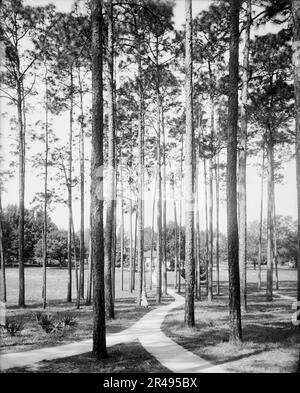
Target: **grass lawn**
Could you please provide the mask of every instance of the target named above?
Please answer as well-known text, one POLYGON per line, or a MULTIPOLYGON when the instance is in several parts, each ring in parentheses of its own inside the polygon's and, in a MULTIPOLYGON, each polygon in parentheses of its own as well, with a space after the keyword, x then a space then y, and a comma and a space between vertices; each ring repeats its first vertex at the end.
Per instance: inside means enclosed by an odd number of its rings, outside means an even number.
POLYGON ((91 352, 80 355, 52 361, 45 361, 26 367, 9 369, 5 372, 14 373, 99 373, 166 373, 170 371, 165 368, 143 348, 138 341, 127 344, 120 344, 108 348, 109 357, 102 361, 96 362, 91 352))
MULTIPOLYGON (((221 288, 222 295, 215 298, 212 303, 203 300, 195 303, 195 314, 196 326, 191 329, 184 326, 184 311, 183 307, 171 311, 164 321, 162 329, 165 333, 180 345, 215 364, 222 364, 227 371, 232 372, 295 372, 298 366, 300 342, 299 331, 291 322, 292 314, 296 311, 292 310, 292 302, 275 296, 273 302, 265 302, 265 289, 258 293, 256 283, 256 271, 250 271, 248 275, 248 312, 243 315, 243 344, 235 345, 228 342, 228 324, 229 320, 228 311, 228 296, 227 283, 223 281, 221 288)), ((280 292, 285 295, 296 297, 296 275, 294 270, 281 269, 280 274, 280 292)), ((222 272, 221 279, 225 278, 228 272, 222 272)))
MULTIPOLYGON (((224 265, 221 270, 221 295, 209 303, 204 299, 195 303, 195 312, 196 326, 192 330, 184 326, 184 307, 176 309, 168 314, 161 329, 177 343, 214 364, 222 364, 225 369, 230 372, 295 372, 298 364, 300 343, 299 332, 291 321, 293 311, 292 301, 274 296, 273 302, 265 302, 265 287, 258 293, 256 284, 257 272, 251 269, 248 273, 248 312, 243 315, 243 344, 235 345, 228 342, 228 278, 227 269, 224 265)), ((19 336, 11 337, 2 331, 0 339, 0 348, 2 353, 22 351, 61 344, 91 338, 92 326, 92 307, 83 305, 77 311, 74 303, 70 304, 65 302, 67 275, 66 269, 48 269, 48 304, 47 312, 57 316, 67 312, 77 316, 78 326, 67 331, 48 334, 36 323, 35 313, 41 309, 41 284, 42 270, 38 268, 26 268, 26 290, 27 308, 20 309, 16 306, 17 300, 18 269, 7 269, 8 295, 7 316, 24 321, 24 329, 19 336)), ((6 372, 120 372, 169 372, 164 367, 143 349, 139 341, 128 344, 120 344, 109 348, 109 358, 101 362, 95 362, 91 353, 52 361, 44 361, 29 367, 11 369, 6 372)), ((116 294, 115 319, 107 322, 107 333, 115 333, 127 328, 156 306, 154 291, 148 291, 149 309, 135 307, 136 294, 128 290, 129 274, 125 272, 124 291, 120 291, 120 271, 116 272, 116 294)), ((281 294, 296 297, 296 271, 282 267, 279 272, 281 294)), ((168 271, 168 283, 173 284, 174 274, 168 271)), ((169 297, 163 298, 163 304, 173 300, 169 297)), ((265 268, 262 277, 264 284, 266 273, 265 268)))
MULTIPOLYGON (((73 303, 66 303, 65 296, 67 277, 67 269, 62 269, 50 268, 47 273, 48 277, 48 305, 47 310, 43 311, 40 295, 41 291, 42 268, 26 268, 26 302, 27 306, 25 309, 21 309, 16 306, 17 300, 17 293, 18 273, 18 269, 7 269, 8 300, 6 310, 6 315, 10 321, 11 319, 23 322, 24 328, 20 334, 12 337, 4 329, 0 329, 0 349, 1 353, 25 351, 43 347, 59 345, 71 342, 83 340, 92 337, 92 332, 93 314, 92 306, 85 306, 84 302, 78 311, 73 303), (42 311, 51 314, 57 319, 67 313, 76 316, 77 323, 76 327, 63 332, 47 333, 39 326, 36 320, 36 312, 42 311)), ((136 307, 136 292, 130 293, 127 287, 128 272, 125 273, 125 280, 124 291, 120 291, 120 275, 117 270, 116 281, 116 292, 115 319, 107 321, 107 333, 116 333, 129 327, 149 311, 156 307, 154 291, 148 291, 149 308, 136 307)), ((165 297, 164 302, 172 301, 171 297, 165 297)), ((72 293, 75 295, 75 286, 72 293)))

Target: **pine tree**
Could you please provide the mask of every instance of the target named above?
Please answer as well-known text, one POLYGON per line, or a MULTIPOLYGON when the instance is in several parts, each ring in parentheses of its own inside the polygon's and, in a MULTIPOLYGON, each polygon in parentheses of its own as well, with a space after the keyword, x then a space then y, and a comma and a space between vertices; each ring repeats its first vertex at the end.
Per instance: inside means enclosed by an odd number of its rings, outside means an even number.
POLYGON ((114 105, 114 64, 113 29, 113 5, 111 0, 107 3, 108 21, 108 83, 108 174, 107 178, 108 190, 108 196, 106 214, 105 241, 105 301, 106 315, 109 319, 114 318, 114 306, 112 284, 112 262, 114 250, 112 246, 113 238, 113 227, 115 211, 114 210, 115 188, 115 134, 114 105))
POLYGON ((186 129, 185 152, 185 273, 186 283, 185 318, 185 322, 190 327, 195 326, 194 309, 194 296, 195 274, 194 245, 194 167, 193 163, 194 157, 194 140, 193 117, 193 84, 192 80, 193 64, 192 37, 192 0, 186 0, 185 3, 186 28, 185 47, 185 88, 186 110, 186 129))
POLYGON ((103 38, 103 29, 102 0, 91 0, 92 36, 92 45, 91 49, 92 59, 92 89, 93 93, 92 102, 92 149, 91 172, 91 253, 93 268, 94 298, 93 340, 93 352, 98 360, 102 359, 107 357, 104 296, 104 256, 103 215, 103 83, 102 79, 103 65, 103 56, 102 52, 103 38))
POLYGON ((247 0, 246 23, 243 54, 242 83, 242 95, 241 118, 241 132, 240 139, 239 162, 239 171, 238 175, 239 183, 238 187, 239 205, 239 261, 241 278, 241 304, 243 311, 247 312, 247 211, 246 176, 247 154, 247 115, 248 93, 249 65, 250 33, 252 20, 252 0, 247 0))
POLYGON ((298 214, 298 259, 297 263, 298 279, 297 300, 300 301, 300 245, 300 203, 300 44, 299 46, 300 38, 300 0, 293 0, 292 3, 293 27, 293 47, 294 51, 293 56, 294 78, 295 109, 296 129, 296 170, 297 182, 298 214))
POLYGON ((230 322, 230 339, 234 341, 238 341, 242 339, 240 296, 239 256, 239 245, 237 215, 237 179, 236 175, 237 163, 237 133, 238 111, 238 71, 239 65, 238 61, 239 57, 239 0, 231 0, 230 19, 230 48, 229 71, 228 119, 227 163, 227 230, 228 252, 229 278, 229 300, 230 322))

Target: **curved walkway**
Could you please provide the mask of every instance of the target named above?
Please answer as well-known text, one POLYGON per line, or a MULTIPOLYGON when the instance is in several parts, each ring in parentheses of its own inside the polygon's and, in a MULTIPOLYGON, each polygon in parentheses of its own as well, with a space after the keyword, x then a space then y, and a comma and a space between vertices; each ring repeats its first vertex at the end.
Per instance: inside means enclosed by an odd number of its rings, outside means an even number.
MULTIPOLYGON (((225 371, 221 366, 212 364, 180 346, 164 334, 160 328, 163 321, 169 311, 184 304, 184 298, 176 293, 173 289, 168 288, 168 293, 175 298, 175 301, 165 306, 162 306, 149 312, 131 327, 118 333, 107 335, 107 346, 112 346, 121 343, 128 343, 138 339, 145 349, 159 361, 163 366, 176 373, 199 373, 203 372, 224 373, 225 371)), ((45 360, 52 360, 77 355, 91 351, 92 347, 92 339, 82 341, 49 348, 41 348, 24 352, 4 354, 0 355, 0 369, 5 370, 16 367, 26 367, 45 360)))

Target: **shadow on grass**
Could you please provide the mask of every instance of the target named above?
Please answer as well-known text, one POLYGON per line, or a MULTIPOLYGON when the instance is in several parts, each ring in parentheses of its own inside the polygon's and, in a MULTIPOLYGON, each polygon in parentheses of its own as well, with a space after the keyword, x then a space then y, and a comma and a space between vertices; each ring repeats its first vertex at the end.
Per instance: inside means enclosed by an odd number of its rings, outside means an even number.
POLYGON ((164 367, 144 349, 138 341, 127 344, 119 344, 112 347, 108 348, 108 358, 97 362, 91 352, 83 354, 55 360, 45 361, 26 367, 20 367, 7 370, 6 373, 77 373, 159 373, 167 373, 170 371, 164 367))
MULTIPOLYGON (((3 331, 0 332, 0 347, 2 352, 12 352, 25 351, 31 349, 37 349, 43 347, 61 345, 67 343, 84 340, 92 337, 93 323, 93 307, 84 305, 77 310, 74 303, 70 304, 61 300, 57 300, 48 302, 48 306, 44 311, 41 303, 37 303, 31 304, 25 309, 10 305, 7 309, 7 317, 11 319, 21 321, 24 325, 24 329, 19 336, 11 337, 3 331), (38 324, 36 318, 36 314, 39 310, 46 314, 51 314, 54 318, 58 320, 66 313, 76 316, 77 326, 73 329, 63 332, 58 332, 47 334, 38 324)), ((154 297, 148 299, 149 307, 137 307, 135 298, 131 297, 123 297, 116 300, 115 307, 115 318, 111 320, 107 320, 106 327, 107 334, 114 334, 129 328, 131 326, 151 310, 157 306, 154 297)), ((171 296, 163 297, 162 305, 168 304, 174 300, 171 296)))
MULTIPOLYGON (((184 318, 184 306, 180 307, 169 313, 162 326, 162 330, 175 341, 187 349, 215 364, 228 363, 244 359, 248 365, 258 357, 265 360, 269 356, 269 364, 275 363, 278 370, 280 367, 276 363, 280 356, 284 359, 282 369, 288 364, 289 353, 294 360, 296 350, 300 342, 298 331, 292 324, 291 318, 292 314, 291 301, 274 296, 273 302, 266 302, 264 290, 258 293, 256 283, 249 283, 248 288, 248 312, 242 314, 243 338, 243 344, 234 344, 229 342, 228 290, 225 286, 221 285, 222 296, 215 296, 213 302, 203 300, 195 303, 195 315, 196 325, 194 329, 187 328, 183 322, 184 318), (270 355, 263 356, 264 352, 270 355)), ((282 292, 295 293, 295 282, 287 280, 281 283, 282 292)), ((205 294, 201 299, 205 299, 205 294)))

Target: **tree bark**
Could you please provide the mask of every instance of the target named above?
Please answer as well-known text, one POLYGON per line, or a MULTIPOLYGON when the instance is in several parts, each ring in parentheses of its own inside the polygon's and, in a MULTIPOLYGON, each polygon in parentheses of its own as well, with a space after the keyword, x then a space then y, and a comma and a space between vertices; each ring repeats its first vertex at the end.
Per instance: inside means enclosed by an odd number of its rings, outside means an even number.
POLYGON ((157 277, 156 300, 157 304, 161 304, 162 286, 162 274, 163 252, 162 214, 162 183, 161 142, 161 108, 160 85, 160 75, 158 42, 158 37, 156 37, 156 79, 156 95, 157 117, 157 143, 158 181, 158 188, 157 211, 157 266, 156 271, 157 277))
POLYGON ((106 317, 110 319, 114 318, 114 309, 112 275, 113 246, 112 248, 113 241, 114 211, 115 187, 115 138, 114 115, 114 65, 113 42, 113 9, 112 0, 109 0, 107 9, 108 15, 108 172, 107 177, 108 197, 106 211, 105 243, 105 303, 106 317))
POLYGON ((206 291, 208 297, 208 278, 209 252, 209 240, 208 219, 208 207, 207 186, 207 173, 206 160, 205 156, 203 160, 204 174, 204 183, 205 203, 205 253, 205 265, 206 291))
POLYGON ((174 266, 175 274, 175 289, 177 289, 178 285, 178 276, 177 278, 178 270, 178 229, 177 214, 177 210, 175 194, 175 175, 173 172, 172 176, 171 181, 170 180, 173 196, 173 205, 174 215, 175 243, 175 268, 174 266))
POLYGON ((117 187, 118 181, 117 164, 116 166, 115 185, 114 206, 113 228, 112 252, 112 262, 111 269, 112 291, 112 295, 113 303, 115 303, 115 277, 116 259, 117 239, 117 213, 116 215, 117 209, 117 187))
POLYGON ((134 290, 136 286, 135 283, 135 277, 136 265, 137 247, 137 234, 138 216, 138 206, 136 201, 136 207, 135 224, 135 228, 134 245, 134 250, 133 267, 133 290, 134 290))
POLYGON ((20 72, 18 72, 17 83, 17 108, 18 116, 19 138, 19 212, 18 235, 18 248, 19 270, 19 299, 18 303, 19 307, 25 307, 25 285, 24 262, 24 227, 25 223, 24 218, 24 208, 25 186, 25 153, 24 149, 25 145, 25 139, 22 100, 23 102, 22 91, 22 82, 20 78, 20 72))
POLYGON ((192 75, 193 71, 192 44, 192 0, 185 0, 185 19, 186 23, 185 28, 185 89, 186 111, 186 132, 185 155, 185 276, 186 280, 185 311, 185 322, 190 327, 195 326, 194 311, 194 295, 195 273, 194 246, 194 167, 193 163, 194 155, 194 140, 193 117, 193 79, 192 75))
POLYGON ((129 255, 130 276, 130 291, 132 294, 133 288, 133 264, 132 245, 132 201, 131 190, 130 193, 130 204, 129 211, 130 209, 129 220, 130 220, 129 223, 130 227, 129 232, 130 237, 129 242, 130 242, 129 255))
POLYGON ((201 301, 201 272, 200 253, 201 255, 200 248, 200 223, 199 208, 200 210, 199 201, 199 165, 200 161, 199 160, 199 151, 196 155, 196 163, 195 167, 196 167, 195 179, 196 179, 195 183, 196 193, 195 191, 196 199, 196 205, 195 203, 196 211, 195 215, 196 221, 196 237, 195 235, 196 240, 195 245, 196 243, 196 259, 195 257, 196 265, 196 270, 197 276, 196 283, 197 281, 196 290, 196 298, 201 301))
POLYGON ((258 256, 258 290, 261 290, 261 275, 262 255, 262 240, 263 220, 263 197, 264 181, 265 161, 265 150, 263 146, 262 168, 261 179, 261 187, 260 208, 260 218, 259 235, 258 256))
MULTIPOLYGON (((2 301, 4 302, 8 301, 7 300, 6 273, 5 258, 3 246, 3 222, 2 199, 3 179, 0 179, 0 254, 1 270, 2 292, 2 301)), ((5 55, 5 47, 2 41, 0 41, 0 73, 2 73, 2 67, 5 55)), ((2 149, 2 145, 3 131, 1 121, 0 122, 0 149, 2 149)), ((0 112, 1 114, 2 106, 2 100, 0 96, 0 112)), ((0 75, 0 89, 2 86, 2 75, 0 75)))
MULTIPOLYGON (((214 139, 214 102, 213 93, 211 92, 210 102, 211 110, 211 125, 210 144, 210 148, 209 171, 209 201, 210 199, 209 208, 209 252, 208 275, 208 300, 210 303, 213 299, 213 242, 214 244, 213 233, 213 165, 214 147, 213 143, 214 139)), ((212 79, 212 75, 210 70, 210 79, 212 79)))
POLYGON ((161 120, 162 142, 162 229, 162 269, 162 277, 163 275, 162 289, 163 295, 167 296, 167 268, 166 249, 167 245, 166 238, 166 148, 165 135, 164 116, 164 112, 163 103, 161 99, 161 120))
POLYGON ((242 94, 241 117, 241 133, 240 140, 239 163, 239 263, 241 275, 240 277, 241 297, 241 306, 243 311, 247 312, 247 204, 246 175, 247 153, 247 114, 248 92, 249 64, 250 34, 252 19, 252 0, 247 0, 247 23, 245 33, 243 56, 242 83, 242 94))
POLYGON ((239 244, 237 214, 237 137, 238 115, 238 91, 239 57, 239 12, 240 0, 231 0, 230 19, 230 47, 229 70, 228 121, 227 158, 227 231, 228 253, 229 277, 229 298, 230 320, 230 341, 240 341, 242 338, 241 315, 240 296, 239 254, 239 244))
POLYGON ((42 292, 43 294, 43 308, 46 309, 47 299, 47 282, 46 278, 47 260, 47 218, 48 196, 48 159, 49 147, 48 112, 48 94, 47 65, 45 64, 46 69, 45 76, 45 85, 46 89, 45 94, 45 167, 44 190, 44 216, 43 239, 43 288, 42 292))
POLYGON ((72 302, 72 154, 73 132, 73 105, 74 107, 73 98, 73 70, 71 64, 70 69, 70 118, 69 141, 69 160, 68 187, 68 212, 69 216, 68 221, 68 274, 67 295, 67 302, 72 302))
MULTIPOLYGON (((293 27, 293 55, 294 77, 295 112, 296 132, 296 169, 297 191, 297 199, 298 221, 298 251, 297 270, 298 278, 297 293, 297 297, 298 303, 300 300, 300 0, 293 0, 292 3, 293 27)), ((298 306, 298 312, 300 307, 298 306)), ((300 360, 299 365, 300 367, 300 360)))
POLYGON ((2 183, 0 180, 0 260, 1 264, 2 284, 2 290, 1 292, 3 293, 2 300, 3 302, 7 302, 7 296, 6 277, 5 262, 3 244, 3 233, 2 224, 3 220, 2 203, 2 183))
POLYGON ((120 252, 121 260, 121 289, 123 292, 124 288, 124 212, 123 191, 123 184, 122 155, 122 146, 120 146, 120 194, 121 214, 121 231, 120 235, 121 235, 120 244, 120 248, 121 254, 120 252))
POLYGON ((153 261, 154 242, 154 231, 155 211, 156 196, 157 180, 157 172, 155 178, 154 191, 153 202, 152 213, 152 217, 151 236, 151 246, 150 265, 150 290, 152 290, 152 283, 153 261))
POLYGON ((75 273, 76 293, 76 308, 79 309, 80 307, 80 292, 79 283, 78 266, 78 262, 76 248, 76 238, 74 226, 73 217, 73 210, 72 212, 72 232, 73 250, 74 261, 75 273))
POLYGON ((183 134, 182 132, 181 139, 181 145, 180 166, 180 192, 179 221, 179 240, 178 238, 179 244, 179 259, 178 278, 178 293, 181 293, 181 256, 182 252, 181 241, 182 218, 182 208, 183 188, 183 134))
POLYGON ((272 131, 269 127, 268 134, 267 150, 268 156, 268 201, 267 224, 267 276, 266 301, 273 301, 273 271, 274 249, 274 145, 272 131))
POLYGON ((276 211, 275 194, 275 190, 274 193, 274 201, 273 205, 274 229, 274 258, 275 276, 275 286, 276 290, 279 290, 279 286, 278 267, 278 261, 277 242, 277 228, 276 211))
POLYGON ((102 28, 103 24, 102 5, 102 0, 91 0, 91 15, 92 21, 91 25, 92 31, 92 46, 91 50, 92 58, 92 146, 91 171, 91 250, 93 269, 94 297, 93 324, 93 352, 97 359, 99 360, 107 357, 106 340, 105 312, 104 291, 104 247, 103 224, 103 79, 103 56, 102 52, 103 38, 102 28))
POLYGON ((220 207, 220 197, 219 184, 220 180, 219 169, 220 165, 219 160, 219 153, 217 153, 217 157, 215 165, 215 171, 216 193, 216 293, 218 297, 220 294, 220 251, 219 247, 220 243, 220 234, 219 223, 220 213, 219 215, 220 207))
POLYGON ((80 152, 80 281, 80 294, 81 298, 84 298, 84 263, 85 259, 84 224, 84 212, 85 206, 84 202, 85 184, 85 149, 84 120, 84 116, 83 93, 82 84, 80 70, 79 71, 79 76, 80 98, 80 108, 81 112, 80 129, 80 139, 79 143, 80 149, 79 154, 80 152))
POLYGON ((92 280, 93 272, 92 262, 91 247, 91 238, 89 241, 89 248, 88 267, 88 274, 87 285, 86 302, 86 306, 87 306, 91 305, 92 289, 92 284, 93 278, 92 280))
POLYGON ((139 172, 138 195, 138 208, 139 212, 138 219, 138 277, 137 300, 137 305, 141 306, 142 302, 142 298, 145 293, 144 282, 144 109, 143 86, 141 47, 141 39, 139 35, 138 42, 138 93, 138 135, 139 157, 139 172))

